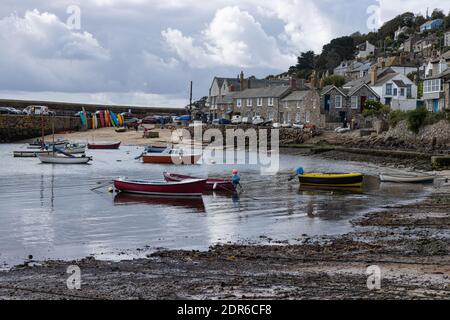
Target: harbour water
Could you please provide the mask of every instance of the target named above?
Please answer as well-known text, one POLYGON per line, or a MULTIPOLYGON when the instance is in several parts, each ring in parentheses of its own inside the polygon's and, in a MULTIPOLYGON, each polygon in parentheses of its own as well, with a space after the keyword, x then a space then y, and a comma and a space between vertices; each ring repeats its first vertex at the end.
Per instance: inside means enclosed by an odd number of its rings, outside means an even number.
POLYGON ((327 160, 286 153, 280 154, 280 173, 274 176, 262 176, 256 166, 197 165, 193 166, 169 166, 143 164, 134 158, 142 152, 143 147, 123 146, 118 150, 94 150, 87 153, 95 158, 91 165, 42 165, 37 158, 12 158, 12 151, 25 146, 14 144, 2 144, 0 148, 0 266, 6 267, 23 262, 31 254, 35 260, 54 259, 74 259, 92 255, 102 259, 122 259, 137 256, 142 253, 138 248, 145 248, 145 252, 162 248, 203 250, 216 243, 235 243, 239 242, 266 243, 268 238, 278 241, 292 241, 304 235, 332 235, 350 232, 353 227, 349 221, 369 211, 378 210, 384 206, 414 201, 429 193, 427 187, 412 185, 379 184, 375 177, 381 169, 374 165, 327 160), (182 173, 203 177, 210 176, 228 176, 234 166, 240 170, 244 191, 239 198, 228 194, 216 193, 208 194, 197 200, 157 198, 108 193, 105 183, 117 177, 124 176, 134 178, 162 180, 162 171, 182 173), (310 190, 300 190, 298 180, 287 181, 289 175, 297 166, 303 166, 306 171, 335 172, 361 172, 368 175, 363 193, 310 190))

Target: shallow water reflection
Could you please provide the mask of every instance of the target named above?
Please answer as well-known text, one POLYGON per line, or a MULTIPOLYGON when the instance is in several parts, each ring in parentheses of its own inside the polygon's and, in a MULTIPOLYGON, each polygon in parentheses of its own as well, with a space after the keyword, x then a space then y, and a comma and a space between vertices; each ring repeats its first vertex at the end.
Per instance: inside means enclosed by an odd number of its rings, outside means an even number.
POLYGON ((202 199, 171 199, 107 193, 106 186, 95 191, 91 190, 119 176, 161 180, 163 170, 203 177, 210 176, 227 177, 234 166, 218 165, 201 165, 184 167, 143 164, 133 158, 142 152, 142 148, 126 146, 117 151, 109 150, 99 150, 87 152, 95 158, 92 165, 71 166, 57 165, 43 165, 35 158, 12 158, 12 151, 20 146, 7 144, 0 146, 0 180, 0 200, 2 207, 0 214, 0 262, 10 264, 20 263, 31 253, 36 259, 55 258, 78 258, 92 254, 109 258, 119 251, 128 252, 145 246, 183 249, 205 249, 213 243, 246 241, 259 242, 262 235, 279 240, 293 240, 304 234, 312 235, 345 233, 353 229, 349 220, 368 211, 379 209, 383 206, 412 201, 425 195, 428 191, 421 185, 403 185, 379 184, 378 179, 370 177, 378 174, 378 167, 365 164, 325 160, 284 153, 280 158, 280 173, 274 176, 261 176, 257 166, 236 165, 240 171, 244 192, 238 197, 225 193, 206 193, 202 199), (362 172, 367 174, 363 190, 322 190, 300 188, 297 179, 288 183, 288 178, 293 169, 300 165, 309 171, 340 172, 362 172))

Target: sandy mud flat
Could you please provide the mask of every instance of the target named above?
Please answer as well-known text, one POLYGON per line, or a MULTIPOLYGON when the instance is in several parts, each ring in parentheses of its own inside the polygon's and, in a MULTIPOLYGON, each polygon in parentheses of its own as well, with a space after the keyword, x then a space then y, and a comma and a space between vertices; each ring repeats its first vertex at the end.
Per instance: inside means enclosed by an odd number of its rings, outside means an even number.
POLYGON ((384 212, 372 213, 352 223, 360 226, 357 231, 342 236, 309 238, 305 235, 299 235, 300 244, 246 245, 216 246, 205 252, 193 251, 157 251, 144 259, 116 262, 100 261, 90 257, 77 261, 48 261, 37 263, 26 263, 9 271, 0 273, 0 299, 218 299, 445 299, 450 299, 450 240, 449 233, 450 205, 448 193, 438 193, 421 203, 393 208, 387 208, 384 212), (81 290, 68 290, 66 283, 68 277, 67 266, 75 264, 81 268, 81 290), (366 268, 374 265, 381 269, 381 288, 377 290, 368 290, 366 268))

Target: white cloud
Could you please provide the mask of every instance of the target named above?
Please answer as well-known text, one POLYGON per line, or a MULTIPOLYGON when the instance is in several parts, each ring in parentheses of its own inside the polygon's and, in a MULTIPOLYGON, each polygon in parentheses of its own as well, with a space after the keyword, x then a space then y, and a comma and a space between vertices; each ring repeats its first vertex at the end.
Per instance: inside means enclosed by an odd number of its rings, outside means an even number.
POLYGON ((263 0, 254 1, 259 13, 268 17, 276 18, 284 22, 284 32, 279 35, 288 45, 299 51, 313 50, 317 52, 320 52, 324 44, 331 40, 335 34, 333 27, 334 21, 327 18, 326 11, 321 11, 317 6, 317 1, 301 0, 279 0, 277 1, 263 0))
POLYGON ((192 67, 201 68, 212 67, 220 65, 224 65, 238 67, 266 67, 274 69, 285 69, 295 61, 295 56, 291 54, 281 52, 276 39, 265 32, 260 23, 255 20, 255 18, 246 11, 242 11, 238 6, 226 7, 218 10, 209 25, 201 33, 197 38, 186 36, 179 30, 169 28, 162 31, 162 35, 169 48, 178 54, 178 56, 192 67))
POLYGON ((90 33, 71 30, 53 14, 47 13, 41 13, 36 10, 26 12, 23 18, 13 15, 0 19, 0 41, 2 48, 0 52, 0 67, 2 74, 0 85, 4 88, 20 84, 24 87, 35 87, 48 86, 61 89, 75 84, 80 85, 89 81, 98 80, 99 75, 95 73, 95 66, 109 60, 109 54, 90 33))

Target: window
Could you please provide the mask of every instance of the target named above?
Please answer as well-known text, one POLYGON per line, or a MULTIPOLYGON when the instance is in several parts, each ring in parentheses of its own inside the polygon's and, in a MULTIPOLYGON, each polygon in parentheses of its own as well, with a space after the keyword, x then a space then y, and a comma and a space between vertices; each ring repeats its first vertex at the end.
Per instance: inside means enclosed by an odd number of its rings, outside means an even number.
POLYGON ((247 107, 251 107, 252 105, 252 100, 253 99, 249 98, 247 100, 247 107))
POLYGON ((301 121, 301 116, 300 112, 297 112, 296 115, 295 119, 296 123, 300 123, 301 121))
POLYGON ((342 96, 335 96, 335 108, 342 108, 342 96))
POLYGON ((429 93, 438 92, 442 91, 442 86, 441 79, 431 79, 433 80, 428 80, 424 81, 424 93, 429 93))
POLYGON ((269 97, 268 100, 268 106, 274 106, 274 98, 273 97, 269 97))
POLYGON ((272 120, 273 122, 274 118, 274 112, 272 111, 271 110, 268 114, 268 120, 272 120))
POLYGON ((393 90, 393 96, 397 96, 398 94, 398 90, 399 89, 395 88, 393 90))
POLYGON ((308 112, 310 111, 306 112, 305 117, 305 123, 310 123, 310 112, 308 112))
POLYGON ((298 110, 299 109, 303 107, 304 103, 304 101, 303 100, 299 100, 296 102, 296 106, 298 110))
POLYGON ((412 98, 412 85, 410 84, 407 85, 407 91, 406 89, 407 93, 407 98, 412 98))
POLYGON ((405 95, 405 88, 401 88, 400 91, 400 96, 404 97, 405 95))
POLYGON ((257 106, 259 107, 263 105, 263 98, 257 98, 257 106))
POLYGON ((358 109, 359 101, 359 97, 357 96, 353 96, 352 95, 351 100, 352 109, 358 109))
POLYGON ((288 102, 286 101, 285 100, 283 104, 284 108, 288 108, 288 102))
POLYGON ((237 99, 236 105, 238 106, 236 107, 241 107, 242 105, 242 99, 237 99))
POLYGON ((387 84, 386 85, 386 95, 387 95, 391 96, 393 91, 393 84, 391 83, 387 84))

